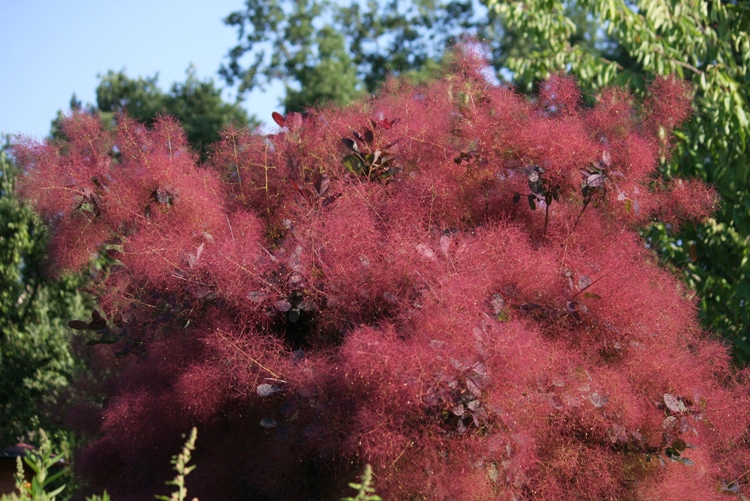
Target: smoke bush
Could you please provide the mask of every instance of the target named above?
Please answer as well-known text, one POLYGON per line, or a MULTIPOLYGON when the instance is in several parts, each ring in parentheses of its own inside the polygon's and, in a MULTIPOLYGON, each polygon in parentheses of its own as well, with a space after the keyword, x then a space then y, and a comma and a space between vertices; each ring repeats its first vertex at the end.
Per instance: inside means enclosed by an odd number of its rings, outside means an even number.
POLYGON ((482 79, 478 62, 465 57, 443 79, 422 88, 391 80, 379 96, 342 110, 329 108, 274 118, 283 130, 267 137, 236 129, 225 130, 208 163, 199 165, 176 121, 164 116, 151 129, 120 116, 115 131, 105 130, 97 117, 75 112, 65 120, 60 144, 19 141, 13 153, 26 169, 22 191, 53 228, 51 259, 56 272, 85 268, 93 255, 100 256, 88 289, 101 306, 90 321, 71 322, 72 327, 90 331, 97 350, 117 368, 106 405, 99 409, 100 429, 77 461, 95 484, 103 484, 119 499, 148 499, 169 474, 163 468, 184 431, 195 425, 202 431, 190 490, 202 499, 330 499, 342 495, 365 463, 371 464, 383 499, 708 499, 743 488, 747 481, 748 377, 731 367, 725 347, 699 329, 694 302, 638 238, 637 227, 655 218, 674 222, 707 216, 714 203, 714 193, 696 181, 663 182, 656 170, 660 156, 668 155, 670 133, 690 112, 685 85, 668 79, 654 83, 652 98, 641 106, 620 91, 606 91, 593 108, 584 108, 574 81, 560 75, 547 81, 533 102, 482 79))

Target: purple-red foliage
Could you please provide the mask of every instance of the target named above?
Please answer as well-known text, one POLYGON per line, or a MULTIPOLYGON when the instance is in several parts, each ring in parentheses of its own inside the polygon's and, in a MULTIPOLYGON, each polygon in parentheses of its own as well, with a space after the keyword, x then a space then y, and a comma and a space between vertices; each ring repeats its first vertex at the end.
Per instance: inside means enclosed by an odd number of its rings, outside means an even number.
POLYGON ((188 478, 191 492, 205 499, 330 499, 342 495, 364 461, 373 464, 378 492, 385 499, 711 499, 734 483, 747 484, 748 374, 733 371, 725 348, 700 330, 693 303, 638 238, 637 227, 655 216, 674 223, 707 215, 714 204, 714 192, 696 181, 661 182, 656 169, 674 128, 687 117, 686 86, 673 80, 657 81, 641 115, 623 91, 605 91, 594 108, 584 108, 573 80, 561 75, 547 81, 534 101, 485 82, 474 54, 442 79, 421 88, 389 80, 380 96, 342 110, 329 108, 274 119, 285 128, 271 137, 229 128, 206 165, 198 165, 176 121, 163 117, 151 129, 121 117, 115 132, 104 129, 95 116, 74 112, 64 123, 65 140, 57 144, 20 141, 13 152, 26 171, 20 191, 52 226, 51 259, 59 271, 81 269, 96 252, 104 266, 89 286, 119 343, 98 351, 109 358, 117 351, 116 376, 103 387, 109 396, 93 443, 78 455, 85 474, 121 499, 150 499, 168 477, 168 456, 179 447, 181 432, 198 425, 197 472, 188 478))

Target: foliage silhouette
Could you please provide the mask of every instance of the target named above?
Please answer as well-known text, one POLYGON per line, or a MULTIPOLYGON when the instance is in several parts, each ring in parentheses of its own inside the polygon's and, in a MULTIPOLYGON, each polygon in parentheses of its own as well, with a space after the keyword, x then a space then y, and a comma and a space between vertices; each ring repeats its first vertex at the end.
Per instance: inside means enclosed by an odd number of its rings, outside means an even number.
MULTIPOLYGON (((176 121, 162 116, 150 127, 119 116, 115 132, 104 129, 96 116, 74 112, 63 124, 64 144, 19 141, 13 153, 26 170, 21 191, 52 226, 51 260, 57 270, 85 269, 93 254, 106 254, 111 261, 88 285, 107 330, 118 342, 92 347, 118 371, 103 384, 111 396, 102 409, 97 439, 78 455, 78 463, 96 485, 105 485, 114 497, 145 498, 164 477, 165 453, 181 441, 174 430, 200 424, 203 439, 190 489, 202 498, 333 499, 347 495, 347 481, 371 463, 383 499, 489 499, 716 498, 722 486, 746 484, 749 374, 733 370, 726 348, 700 330, 693 301, 643 244, 636 229, 656 218, 672 224, 709 215, 716 195, 699 181, 660 179, 656 166, 669 145, 658 132, 669 135, 690 110, 685 84, 661 79, 651 87, 652 99, 639 106, 622 91, 603 91, 595 107, 585 108, 574 82, 563 76, 550 79, 533 102, 482 77, 486 62, 471 44, 458 47, 453 68, 438 81, 422 86, 390 79, 380 95, 344 109, 325 108, 273 117, 283 130, 270 137, 235 128, 224 130, 207 163, 199 165, 176 121), (388 177, 355 169, 345 159, 355 151, 364 159, 387 149, 396 168, 388 177), (515 195, 530 189, 537 210, 514 202, 515 195)), ((73 325, 92 330, 93 318, 73 325)))

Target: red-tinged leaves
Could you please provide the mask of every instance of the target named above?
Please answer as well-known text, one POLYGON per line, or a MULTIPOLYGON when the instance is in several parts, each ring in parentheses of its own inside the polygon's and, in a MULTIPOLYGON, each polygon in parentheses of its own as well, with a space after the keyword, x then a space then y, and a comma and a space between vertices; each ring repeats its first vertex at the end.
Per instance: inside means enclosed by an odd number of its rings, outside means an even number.
POLYGON ((277 125, 282 128, 286 126, 286 121, 284 116, 277 112, 272 112, 272 118, 277 125))
POLYGON ((311 204, 314 196, 312 190, 304 186, 302 186, 295 181, 289 179, 289 184, 291 184, 295 189, 307 202, 311 204))

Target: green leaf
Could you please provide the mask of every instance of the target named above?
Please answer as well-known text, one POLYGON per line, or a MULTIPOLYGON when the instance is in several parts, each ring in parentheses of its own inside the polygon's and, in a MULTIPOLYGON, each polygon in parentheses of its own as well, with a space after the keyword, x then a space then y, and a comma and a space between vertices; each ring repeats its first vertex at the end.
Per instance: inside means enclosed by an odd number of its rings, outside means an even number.
POLYGON ((357 175, 361 175, 363 171, 364 164, 358 155, 349 155, 343 158, 344 164, 349 171, 357 175))

